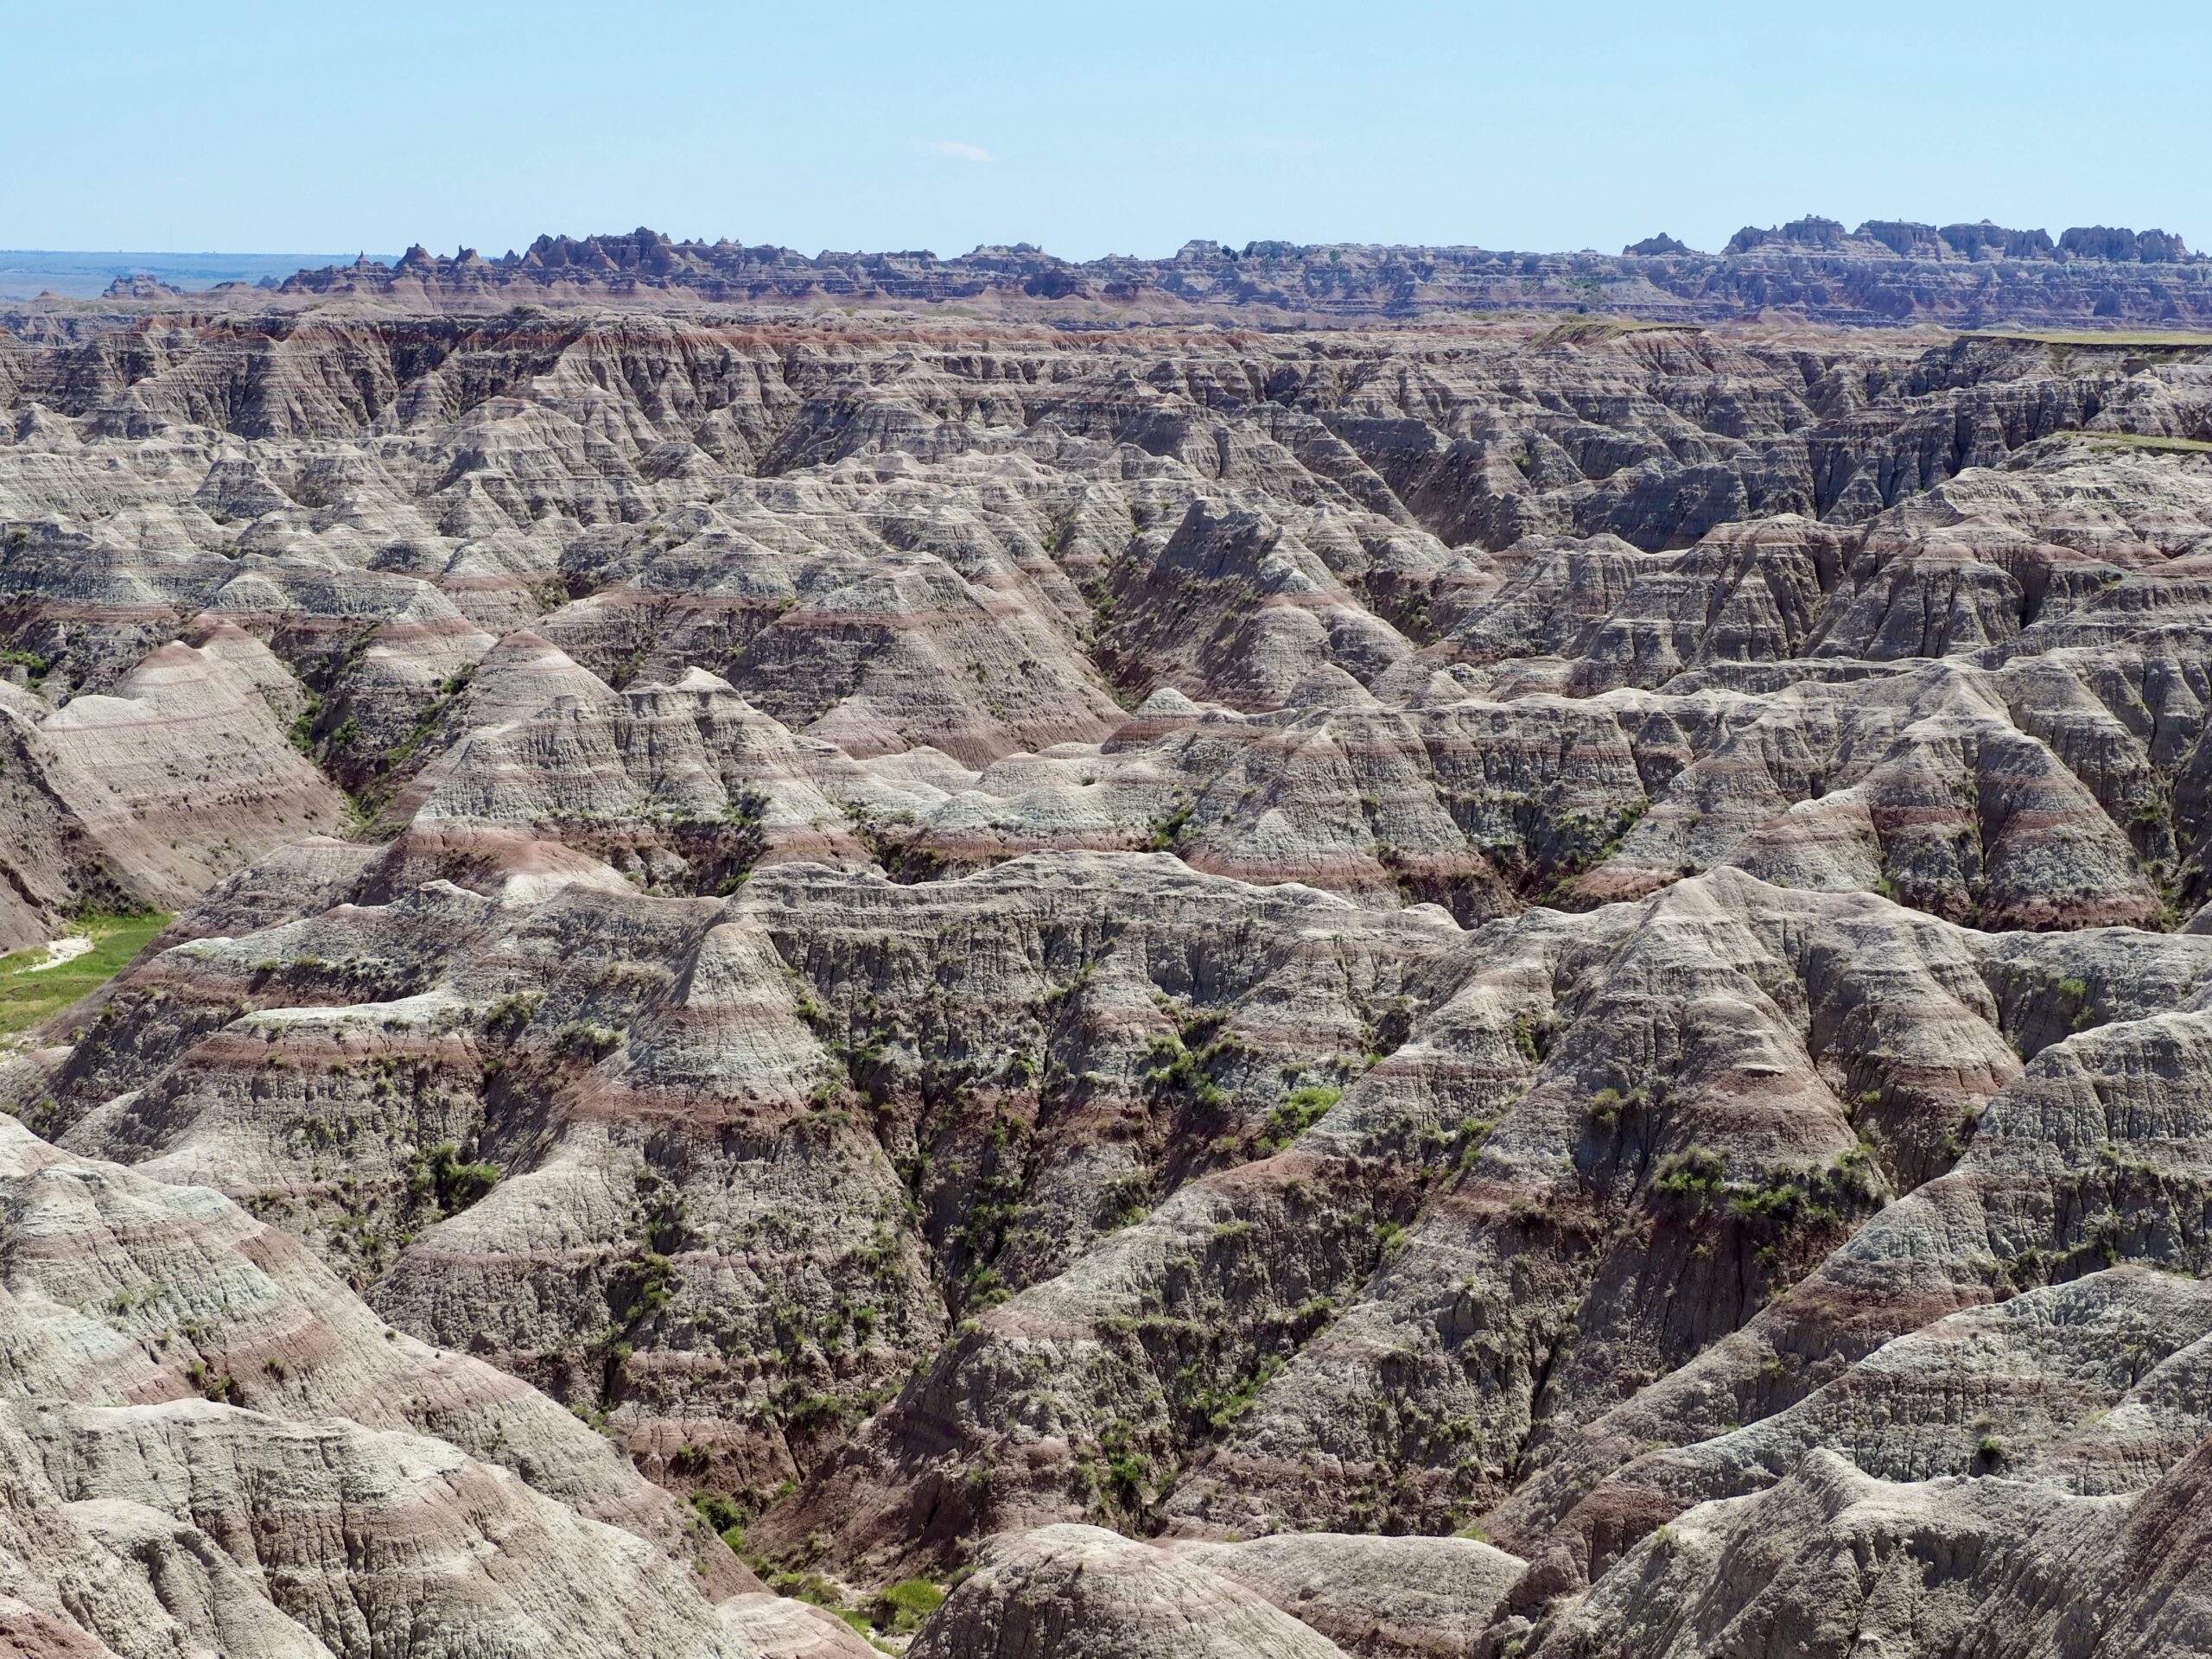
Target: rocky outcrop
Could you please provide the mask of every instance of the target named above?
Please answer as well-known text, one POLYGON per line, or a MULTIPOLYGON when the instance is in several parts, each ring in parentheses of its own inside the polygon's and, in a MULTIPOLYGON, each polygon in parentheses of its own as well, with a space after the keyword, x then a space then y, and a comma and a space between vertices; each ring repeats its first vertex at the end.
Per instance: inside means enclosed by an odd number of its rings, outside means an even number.
POLYGON ((1525 1564, 1516 1558, 1472 1539, 1292 1533, 1236 1542, 1171 1544, 1172 1554, 1254 1589, 1349 1653, 1376 1656, 1458 1655, 1470 1652, 1525 1564))
POLYGON ((1758 1496, 1702 1505, 1652 1535, 1556 1633, 1530 1651, 1551 1656, 1622 1651, 1681 1656, 1730 1649, 1843 1656, 1871 1650, 2002 1656, 2174 1655, 2202 1652, 2212 1641, 2203 1586, 2204 1457, 2133 1499, 2082 1499, 2015 1481, 1946 1479, 1903 1485, 1872 1479, 1834 1454, 1815 1453, 1789 1478, 1758 1496))
POLYGON ((977 1569, 926 1628, 912 1650, 918 1655, 1033 1652, 1165 1655, 1259 1654, 1400 1656, 1467 1654, 1523 1563, 1475 1541, 1314 1534, 1228 1543, 1145 1546, 1098 1528, 1062 1525, 1001 1537, 986 1548, 977 1569))
POLYGON ((286 1424, 207 1401, 40 1414, 14 1427, 18 1476, 32 1484, 17 1500, 68 1493, 52 1544, 77 1544, 79 1553, 59 1583, 22 1585, 52 1624, 85 1628, 103 1650, 143 1651, 149 1637, 258 1653, 372 1655, 397 1640, 426 1653, 687 1654, 739 1659, 751 1651, 695 1588, 690 1573, 622 1531, 592 1523, 443 1444, 334 1423, 286 1424), (83 1579, 110 1592, 82 1618, 69 1616, 83 1579))
POLYGON ((1328 1659, 1342 1650, 1238 1582, 1098 1528, 1055 1527, 1001 1541, 931 1624, 912 1650, 922 1659, 956 1655, 1015 1656, 1030 1653, 1110 1656, 1130 1654, 1174 1656, 1179 1659, 1257 1659, 1263 1655, 1285 1655, 1293 1659, 1328 1659))

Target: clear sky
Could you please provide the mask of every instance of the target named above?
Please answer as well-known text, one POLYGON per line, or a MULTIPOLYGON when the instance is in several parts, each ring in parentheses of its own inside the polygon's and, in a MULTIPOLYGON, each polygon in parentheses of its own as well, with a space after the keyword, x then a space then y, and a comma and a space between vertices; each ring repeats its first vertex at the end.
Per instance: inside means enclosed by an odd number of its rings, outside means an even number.
POLYGON ((966 248, 1027 239, 1068 257, 1169 253, 1186 238, 1431 242, 1543 250, 1619 245, 1662 229, 1714 249, 1739 225, 1818 213, 2034 225, 2154 225, 2212 245, 2212 185, 2202 135, 2212 16, 2207 0, 1868 0, 1815 7, 1777 0, 1275 3, 787 0, 771 5, 666 0, 585 5, 563 0, 188 4, 17 0, 0 10, 9 75, 0 105, 0 247, 276 251, 520 246, 540 231, 658 230, 800 248, 966 248))

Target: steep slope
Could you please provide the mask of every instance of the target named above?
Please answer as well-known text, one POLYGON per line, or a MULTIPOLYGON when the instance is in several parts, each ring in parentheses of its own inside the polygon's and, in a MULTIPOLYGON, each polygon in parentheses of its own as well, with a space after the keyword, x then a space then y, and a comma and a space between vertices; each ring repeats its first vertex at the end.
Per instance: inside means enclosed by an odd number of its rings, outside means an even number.
MULTIPOLYGON (((67 1157, 11 1122, 0 1124, 0 1205, 9 1242, 0 1300, 0 1455, 10 1469, 0 1543, 9 1573, 4 1623, 17 1651, 137 1654, 208 1650, 308 1656, 417 1652, 749 1655, 755 1650, 709 1598, 757 1593, 757 1583, 706 1530, 635 1474, 604 1440, 512 1378, 388 1329, 292 1242, 204 1189, 166 1185, 112 1166, 67 1157)), ((804 1625, 806 1615, 786 1602, 763 1628, 804 1625)))

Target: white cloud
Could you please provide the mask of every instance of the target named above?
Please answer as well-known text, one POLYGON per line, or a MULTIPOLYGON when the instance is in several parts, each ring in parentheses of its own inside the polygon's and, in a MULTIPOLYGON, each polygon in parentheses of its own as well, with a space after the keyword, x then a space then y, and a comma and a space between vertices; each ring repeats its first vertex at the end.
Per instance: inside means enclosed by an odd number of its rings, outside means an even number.
POLYGON ((994 162, 997 159, 992 152, 980 146, 953 140, 940 140, 920 143, 916 147, 925 152, 973 163, 986 163, 994 162))

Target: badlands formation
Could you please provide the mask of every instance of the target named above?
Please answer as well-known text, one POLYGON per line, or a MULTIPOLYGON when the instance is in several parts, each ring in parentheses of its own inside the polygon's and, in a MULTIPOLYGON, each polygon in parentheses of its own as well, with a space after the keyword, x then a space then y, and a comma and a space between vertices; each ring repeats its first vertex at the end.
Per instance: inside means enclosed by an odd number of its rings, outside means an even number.
MULTIPOLYGON (((0 1651, 42 1656, 758 1655, 938 1659, 1464 1659, 1613 1655, 2136 1658, 2212 1652, 2212 341, 1831 328, 1807 314, 1644 327, 1592 316, 1258 332, 1203 321, 1109 329, 875 304, 848 311, 430 292, 420 273, 277 295, 29 309, 0 334, 0 945, 29 947, 94 908, 177 912, 135 964, 9 1052, 0 1084, 0 1651)), ((2178 292, 2204 268, 2165 248, 2017 250, 2067 284, 2178 292)))

